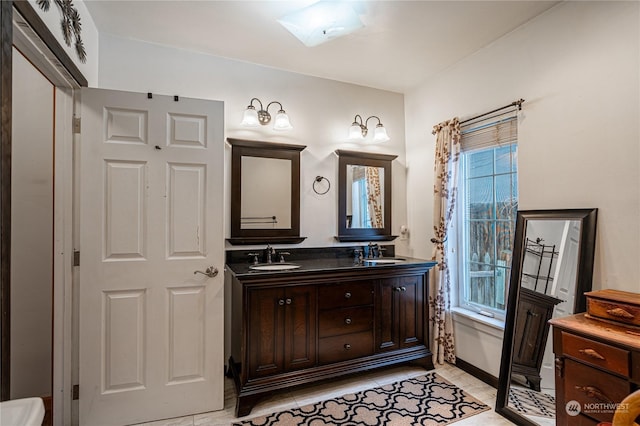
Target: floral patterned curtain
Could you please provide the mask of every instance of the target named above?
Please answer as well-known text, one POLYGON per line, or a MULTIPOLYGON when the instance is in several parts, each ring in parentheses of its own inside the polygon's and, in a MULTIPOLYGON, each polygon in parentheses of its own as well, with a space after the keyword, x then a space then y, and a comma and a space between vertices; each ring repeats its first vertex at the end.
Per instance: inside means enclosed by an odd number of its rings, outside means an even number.
POLYGON ((368 202, 369 216, 371 220, 371 224, 372 228, 384 228, 382 206, 381 186, 379 172, 379 168, 375 167, 366 167, 366 179, 368 202))
POLYGON ((433 129, 433 133, 436 137, 436 142, 434 172, 434 229, 435 237, 431 240, 434 244, 433 259, 439 263, 431 270, 429 304, 430 308, 431 334, 433 341, 433 350, 436 362, 441 364, 445 361, 455 363, 456 359, 453 327, 451 315, 451 277, 447 256, 451 242, 447 240, 456 201, 460 151, 460 124, 457 117, 436 125, 433 129))

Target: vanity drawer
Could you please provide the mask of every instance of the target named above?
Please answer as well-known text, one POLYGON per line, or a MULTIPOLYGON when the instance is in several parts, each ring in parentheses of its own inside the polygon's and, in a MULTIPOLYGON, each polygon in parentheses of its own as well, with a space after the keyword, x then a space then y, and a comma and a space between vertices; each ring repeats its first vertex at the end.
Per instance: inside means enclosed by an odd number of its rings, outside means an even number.
POLYGON ((343 309, 329 310, 320 312, 319 317, 319 336, 320 338, 352 333, 365 331, 369 331, 373 329, 373 308, 369 306, 353 307, 343 309))
POLYGON ((373 354, 373 331, 366 331, 364 332, 354 333, 331 337, 327 337, 319 339, 319 354, 318 358, 320 364, 327 364, 335 362, 343 361, 373 354))
POLYGON ((351 306, 368 305, 373 303, 373 294, 374 288, 371 281, 360 282, 347 282, 339 284, 320 286, 318 292, 318 301, 319 309, 331 309, 347 307, 351 306))
MULTIPOLYGON (((601 421, 611 421, 615 408, 615 403, 621 402, 631 391, 631 384, 626 380, 569 359, 565 359, 564 366, 565 389, 564 401, 578 401, 581 406, 581 413, 601 421)), ((565 407, 557 407, 562 410, 565 407)))
POLYGON ((629 351, 568 333, 562 331, 562 343, 563 353, 566 355, 584 362, 607 370, 625 376, 629 376, 629 371, 630 355, 629 351))

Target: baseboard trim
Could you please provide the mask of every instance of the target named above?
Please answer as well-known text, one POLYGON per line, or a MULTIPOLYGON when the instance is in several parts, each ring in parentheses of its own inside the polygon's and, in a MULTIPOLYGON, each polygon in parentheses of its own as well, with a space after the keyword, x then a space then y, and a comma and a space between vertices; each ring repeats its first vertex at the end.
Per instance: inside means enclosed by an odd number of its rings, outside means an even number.
POLYGON ((490 374, 467 362, 457 357, 456 362, 456 366, 462 370, 468 373, 487 384, 497 389, 498 387, 498 378, 490 374))

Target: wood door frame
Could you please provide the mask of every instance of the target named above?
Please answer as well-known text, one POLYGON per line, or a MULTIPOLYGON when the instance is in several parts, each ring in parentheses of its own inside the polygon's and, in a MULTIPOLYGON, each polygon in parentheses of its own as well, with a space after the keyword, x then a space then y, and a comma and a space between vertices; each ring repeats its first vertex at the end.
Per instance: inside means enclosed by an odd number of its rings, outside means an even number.
POLYGON ((0 276, 1 350, 0 356, 2 364, 0 374, 0 400, 7 400, 10 396, 10 314, 11 310, 10 301, 11 220, 11 158, 12 136, 11 132, 12 120, 12 57, 13 35, 13 18, 14 10, 20 14, 46 47, 59 61, 80 87, 86 87, 89 83, 28 1, 2 0, 0 4, 0 94, 1 110, 0 133, 0 203, 2 207, 0 211, 0 276))

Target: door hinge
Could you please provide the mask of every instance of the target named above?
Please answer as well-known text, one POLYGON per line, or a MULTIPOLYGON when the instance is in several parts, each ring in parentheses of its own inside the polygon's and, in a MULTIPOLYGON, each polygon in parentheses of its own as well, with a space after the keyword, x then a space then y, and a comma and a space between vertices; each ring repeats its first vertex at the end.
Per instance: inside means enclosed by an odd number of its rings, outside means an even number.
POLYGON ((79 117, 74 117, 73 120, 73 134, 80 134, 81 132, 81 118, 79 117))
POLYGON ((79 385, 77 384, 73 386, 72 391, 72 399, 75 400, 79 400, 79 385))
POLYGON ((80 266, 80 251, 77 251, 77 250, 73 252, 73 265, 71 266, 80 266))

